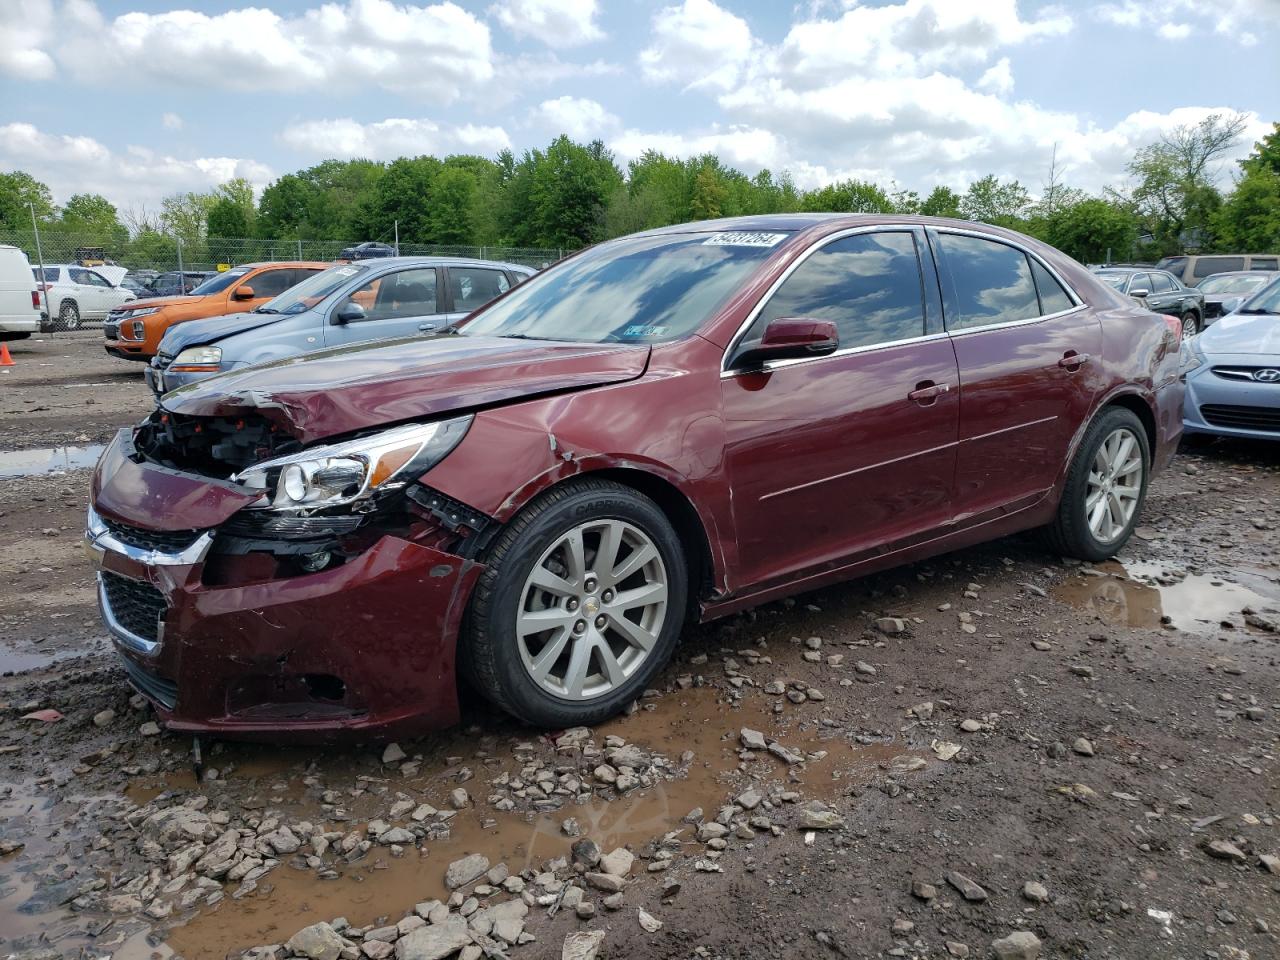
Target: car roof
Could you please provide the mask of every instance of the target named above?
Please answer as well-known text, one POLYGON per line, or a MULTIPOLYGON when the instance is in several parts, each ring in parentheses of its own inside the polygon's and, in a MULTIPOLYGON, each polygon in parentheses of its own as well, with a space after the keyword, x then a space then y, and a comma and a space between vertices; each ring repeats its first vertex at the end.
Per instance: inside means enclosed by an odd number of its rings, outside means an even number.
POLYGON ((249 269, 254 269, 266 267, 280 267, 284 268, 311 267, 327 268, 334 265, 332 261, 285 260, 287 261, 267 261, 236 264, 232 266, 230 270, 249 269))
POLYGON ((527 265, 507 262, 459 257, 437 256, 401 256, 372 258, 351 261, 351 264, 368 265, 379 269, 399 265, 444 266, 459 266, 502 267, 508 269, 527 271, 536 269, 527 265))
POLYGON ((1202 279, 1207 279, 1221 277, 1237 277, 1280 276, 1280 270, 1241 270, 1239 271, 1225 271, 1209 275, 1202 279))

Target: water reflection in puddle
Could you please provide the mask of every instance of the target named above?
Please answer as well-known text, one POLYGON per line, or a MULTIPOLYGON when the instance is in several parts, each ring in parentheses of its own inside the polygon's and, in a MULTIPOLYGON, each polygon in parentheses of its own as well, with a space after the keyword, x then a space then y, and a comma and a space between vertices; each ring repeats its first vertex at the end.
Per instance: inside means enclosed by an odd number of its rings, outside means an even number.
POLYGON ((102 443, 80 446, 72 445, 47 448, 0 452, 0 479, 8 479, 88 468, 94 466, 105 447, 102 443))
POLYGON ((1225 621, 1239 621, 1242 610, 1247 607, 1257 610, 1280 607, 1280 588, 1262 576, 1241 571, 1233 574, 1246 583, 1230 582, 1222 578, 1190 573, 1176 580, 1169 566, 1158 563, 1109 561, 1094 568, 1105 576, 1077 576, 1055 590, 1057 598, 1094 613, 1105 622, 1139 628, 1160 627, 1164 618, 1177 629, 1198 633, 1212 633, 1225 621))

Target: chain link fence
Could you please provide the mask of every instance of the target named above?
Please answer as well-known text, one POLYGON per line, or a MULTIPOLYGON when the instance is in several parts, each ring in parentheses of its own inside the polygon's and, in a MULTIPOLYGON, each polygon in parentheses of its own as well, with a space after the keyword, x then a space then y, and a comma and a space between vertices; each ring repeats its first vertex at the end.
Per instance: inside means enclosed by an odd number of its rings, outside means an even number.
MULTIPOLYGON (((0 230, 0 243, 14 245, 24 250, 33 266, 38 262, 38 251, 47 265, 105 260, 132 270, 171 271, 175 270, 210 271, 246 263, 288 260, 320 261, 325 262, 337 260, 343 250, 360 242, 298 239, 204 238, 196 241, 183 241, 168 235, 146 234, 136 238, 105 240, 99 237, 71 234, 51 229, 39 232, 39 250, 32 230, 0 230)), ((567 251, 563 249, 491 246, 437 245, 401 243, 398 251, 405 256, 455 256, 508 262, 541 268, 561 258, 567 251)))

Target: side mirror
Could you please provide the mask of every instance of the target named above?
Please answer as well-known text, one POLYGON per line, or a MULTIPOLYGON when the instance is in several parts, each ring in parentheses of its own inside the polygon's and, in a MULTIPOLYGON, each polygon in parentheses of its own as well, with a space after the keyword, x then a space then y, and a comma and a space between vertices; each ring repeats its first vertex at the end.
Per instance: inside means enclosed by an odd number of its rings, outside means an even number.
POLYGON ((232 296, 234 300, 248 300, 253 299, 256 295, 252 287, 246 284, 242 284, 235 289, 232 296))
POLYGON ((759 343, 739 354, 733 362, 736 369, 754 369, 772 361, 820 356, 832 353, 839 347, 838 334, 834 321, 804 318, 778 318, 768 324, 759 343))
POLYGON ((367 318, 366 310, 357 303, 353 301, 348 301, 336 310, 333 316, 334 323, 346 325, 348 323, 361 321, 367 318))
POLYGON ((1237 310, 1243 303, 1246 297, 1238 296, 1223 301, 1221 305, 1221 311, 1222 315, 1230 314, 1237 310))
POLYGON ((1129 296, 1135 299, 1143 299, 1150 295, 1150 290, 1146 288, 1135 288, 1130 290, 1129 296))

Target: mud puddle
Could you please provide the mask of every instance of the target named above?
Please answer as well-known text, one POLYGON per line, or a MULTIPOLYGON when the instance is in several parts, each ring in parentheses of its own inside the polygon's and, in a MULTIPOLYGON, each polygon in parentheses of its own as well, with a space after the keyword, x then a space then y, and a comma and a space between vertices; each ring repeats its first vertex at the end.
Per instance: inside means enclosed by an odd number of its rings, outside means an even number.
POLYGON ((0 452, 0 480, 62 472, 91 467, 95 464, 105 448, 104 444, 75 445, 4 452, 0 452))
MULTIPOLYGON (((627 845, 639 852, 645 844, 675 830, 693 844, 695 828, 683 821, 697 807, 711 820, 733 794, 739 773, 747 768, 739 755, 739 730, 747 725, 810 757, 808 763, 791 767, 768 755, 751 760, 750 771, 809 796, 830 796, 867 782, 887 768, 899 773, 922 768, 924 754, 901 744, 854 745, 799 709, 786 714, 790 728, 781 728, 768 700, 752 696, 735 706, 721 700, 721 690, 702 688, 665 696, 650 709, 604 724, 593 731, 597 744, 611 734, 677 762, 685 750, 694 753, 685 777, 638 789, 619 799, 596 798, 543 813, 500 813, 487 804, 485 779, 499 775, 498 767, 481 770, 469 784, 475 806, 456 815, 449 838, 427 843, 425 854, 411 848, 402 858, 393 858, 385 847, 375 847, 364 861, 341 867, 339 879, 321 881, 310 871, 283 864, 263 879, 254 894, 241 900, 228 899, 169 932, 167 948, 189 960, 222 960, 228 952, 259 944, 282 942, 305 925, 342 916, 357 926, 397 918, 418 902, 449 897, 442 879, 449 862, 471 853, 484 853, 492 863, 506 863, 513 873, 568 854, 574 840, 563 831, 564 820, 576 819, 581 836, 595 840, 604 851, 627 845)), ((396 786, 434 802, 456 784, 426 773, 396 786)), ((441 746, 444 751, 463 746, 456 741, 441 746)), ((336 825, 351 830, 352 822, 336 825)))
POLYGON ((1095 614, 1107 623, 1140 628, 1158 628, 1166 622, 1180 630, 1204 634, 1216 632, 1223 622, 1238 623, 1244 609, 1280 609, 1280 587, 1261 574, 1245 570, 1233 571, 1232 576, 1241 582, 1200 574, 1182 574, 1169 565, 1156 562, 1124 562, 1108 561, 1095 567, 1103 576, 1077 576, 1053 591, 1058 599, 1095 614))

